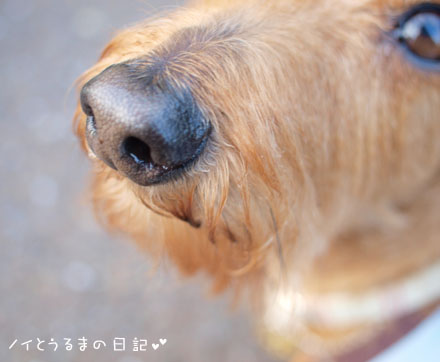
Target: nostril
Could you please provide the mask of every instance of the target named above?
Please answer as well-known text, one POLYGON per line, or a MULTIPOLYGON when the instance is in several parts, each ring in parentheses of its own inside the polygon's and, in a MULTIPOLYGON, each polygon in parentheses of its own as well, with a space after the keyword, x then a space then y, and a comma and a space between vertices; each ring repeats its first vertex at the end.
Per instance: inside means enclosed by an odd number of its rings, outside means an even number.
POLYGON ((90 94, 89 88, 91 88, 86 85, 82 88, 80 96, 80 102, 83 112, 88 116, 89 116, 93 115, 93 111, 91 106, 89 102, 89 92, 90 94))
POLYGON ((88 116, 93 116, 93 111, 91 107, 88 103, 84 102, 80 105, 82 105, 83 112, 88 116))
POLYGON ((88 87, 84 86, 81 92, 80 100, 82 109, 83 111, 86 115, 87 116, 86 123, 87 130, 90 135, 94 135, 96 132, 96 121, 94 113, 92 108, 88 100, 88 87))
POLYGON ((86 124, 87 130, 92 136, 97 132, 96 125, 95 116, 94 118, 93 112, 92 114, 87 116, 86 124))
POLYGON ((123 143, 122 148, 124 152, 128 155, 138 164, 144 165, 153 166, 153 161, 151 155, 150 149, 146 143, 137 138, 133 137, 128 137, 123 143))

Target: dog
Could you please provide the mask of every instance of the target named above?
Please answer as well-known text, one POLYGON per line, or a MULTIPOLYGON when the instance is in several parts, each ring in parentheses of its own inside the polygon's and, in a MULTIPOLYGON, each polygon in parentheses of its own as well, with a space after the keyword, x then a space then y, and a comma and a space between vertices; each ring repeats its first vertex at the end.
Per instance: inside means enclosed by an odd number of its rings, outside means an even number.
POLYGON ((110 230, 123 231, 155 258, 169 257, 186 276, 202 271, 210 276, 214 293, 231 288, 254 309, 261 336, 270 349, 289 358, 333 359, 354 361, 372 357, 405 334, 438 306, 440 271, 440 1, 427 3, 399 0, 295 0, 257 1, 201 0, 163 16, 159 16, 119 32, 105 48, 99 61, 79 79, 80 99, 74 120, 76 134, 93 164, 93 200, 96 211, 110 230))

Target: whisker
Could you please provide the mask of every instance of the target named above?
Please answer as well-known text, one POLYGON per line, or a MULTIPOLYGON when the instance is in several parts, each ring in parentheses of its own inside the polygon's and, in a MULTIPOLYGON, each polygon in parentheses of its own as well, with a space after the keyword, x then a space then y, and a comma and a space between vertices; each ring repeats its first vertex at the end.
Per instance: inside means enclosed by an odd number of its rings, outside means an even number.
POLYGON ((277 223, 273 212, 272 207, 269 206, 270 213, 275 233, 276 240, 277 244, 277 248, 280 262, 281 269, 284 273, 286 270, 286 265, 284 259, 283 249, 281 243, 280 237, 279 235, 277 223))

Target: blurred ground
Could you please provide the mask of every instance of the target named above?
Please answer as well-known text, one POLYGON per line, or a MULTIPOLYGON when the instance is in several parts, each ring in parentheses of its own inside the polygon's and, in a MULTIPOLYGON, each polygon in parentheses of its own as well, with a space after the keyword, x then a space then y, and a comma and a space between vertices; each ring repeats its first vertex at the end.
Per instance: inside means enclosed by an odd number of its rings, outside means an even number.
POLYGON ((2 138, 0 145, 0 362, 116 361, 121 362, 160 361, 246 362, 271 360, 255 341, 251 327, 243 312, 230 313, 228 299, 224 297, 210 301, 205 298, 206 285, 200 277, 182 284, 177 278, 162 272, 150 279, 151 264, 130 242, 107 235, 96 225, 87 202, 81 199, 86 179, 88 164, 71 133, 71 119, 75 103, 75 92, 70 89, 75 79, 97 59, 99 52, 117 28, 178 4, 172 1, 98 0, 0 0, 0 131, 2 138), (109 348, 95 352, 90 347, 84 352, 79 352, 76 344, 71 352, 65 352, 63 337, 75 339, 85 336, 91 342, 99 338, 111 344, 113 337, 125 337, 129 346, 134 337, 149 339, 148 352, 114 352, 109 348), (56 352, 47 351, 50 337, 61 344, 56 352), (161 338, 167 338, 167 344, 154 351, 150 346, 161 338), (46 340, 45 352, 37 352, 36 339, 46 340), (20 343, 33 339, 28 352, 20 343), (9 346, 16 338, 18 343, 9 351, 9 346))

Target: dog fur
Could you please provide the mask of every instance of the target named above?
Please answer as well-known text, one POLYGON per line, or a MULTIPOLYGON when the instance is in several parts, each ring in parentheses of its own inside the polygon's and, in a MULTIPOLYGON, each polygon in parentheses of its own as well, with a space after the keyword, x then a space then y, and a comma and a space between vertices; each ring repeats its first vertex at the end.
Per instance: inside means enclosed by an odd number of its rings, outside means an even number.
MULTIPOLYGON (((184 8, 123 30, 107 45, 98 63, 82 76, 80 86, 110 65, 133 59, 160 62, 163 75, 176 86, 189 85, 195 99, 213 129, 209 143, 197 162, 180 177, 164 184, 146 187, 138 186, 97 160, 93 160, 94 175, 93 197, 96 210, 111 230, 123 231, 155 257, 168 256, 186 276, 202 270, 211 275, 214 291, 220 291, 229 286, 239 292, 249 291, 253 301, 264 309, 263 291, 275 290, 284 284, 308 293, 359 292, 405 278, 440 258, 440 75, 418 68, 408 61, 389 35, 394 19, 416 2, 400 0, 297 0, 257 1, 199 0, 184 8)), ((85 117, 79 106, 75 118, 75 128, 84 149, 89 152, 85 139, 85 117)))

